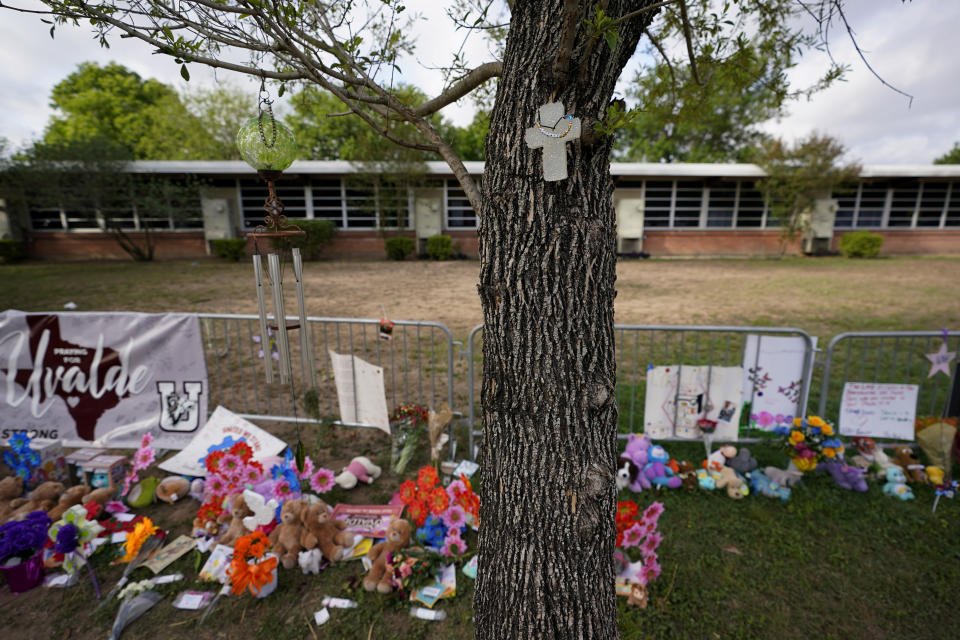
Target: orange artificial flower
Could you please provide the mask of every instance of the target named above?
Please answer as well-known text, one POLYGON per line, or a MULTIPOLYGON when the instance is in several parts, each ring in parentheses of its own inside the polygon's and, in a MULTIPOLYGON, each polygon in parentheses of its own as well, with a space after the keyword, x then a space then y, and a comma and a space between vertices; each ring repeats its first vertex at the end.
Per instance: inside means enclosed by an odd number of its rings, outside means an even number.
POLYGON ((426 502, 430 512, 436 515, 440 515, 446 510, 449 505, 449 496, 444 488, 439 486, 433 488, 426 498, 426 502))
POLYGON ((411 480, 407 480, 401 484, 399 491, 399 496, 402 503, 409 506, 417 497, 417 485, 411 480))
POLYGON ((438 476, 435 468, 431 466, 425 466, 419 470, 417 484, 420 490, 425 493, 431 490, 436 484, 438 480, 438 476))
POLYGON ((158 531, 158 527, 155 526, 149 518, 145 517, 135 525, 133 531, 128 533, 125 543, 125 548, 126 552, 121 561, 127 563, 133 561, 139 552, 144 542, 155 533, 158 531))

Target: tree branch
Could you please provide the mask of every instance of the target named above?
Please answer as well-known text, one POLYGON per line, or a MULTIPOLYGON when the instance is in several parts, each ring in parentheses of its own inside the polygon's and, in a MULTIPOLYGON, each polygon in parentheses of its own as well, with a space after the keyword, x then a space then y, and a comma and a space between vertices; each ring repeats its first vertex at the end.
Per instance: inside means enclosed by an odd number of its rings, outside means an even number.
POLYGON ((664 1, 649 5, 643 8, 626 14, 618 18, 614 22, 614 24, 618 24, 622 22, 633 18, 645 13, 679 1, 681 0, 662 0, 664 1))
POLYGON ((704 82, 700 77, 697 65, 695 52, 693 46, 691 28, 687 11, 686 0, 679 0, 680 13, 683 33, 691 70, 692 77, 698 85, 703 86, 704 82))
POLYGON ((558 85, 565 81, 568 71, 574 43, 579 24, 579 9, 577 0, 564 0, 562 11, 562 18, 561 35, 556 56, 552 68, 553 81, 558 85))
POLYGON ((483 64, 471 71, 453 85, 436 97, 420 105, 413 110, 414 115, 424 117, 436 112, 467 94, 491 78, 498 77, 502 74, 502 62, 498 61, 483 64))

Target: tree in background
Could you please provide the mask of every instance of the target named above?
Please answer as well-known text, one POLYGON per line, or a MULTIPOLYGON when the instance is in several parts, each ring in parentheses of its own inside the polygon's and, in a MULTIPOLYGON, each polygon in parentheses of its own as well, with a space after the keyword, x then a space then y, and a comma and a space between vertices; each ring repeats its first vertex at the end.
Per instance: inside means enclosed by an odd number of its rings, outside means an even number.
MULTIPOLYGON (((189 134, 180 133, 181 143, 189 143, 185 152, 191 159, 216 160, 241 160, 236 143, 237 132, 244 123, 256 113, 256 105, 249 92, 245 91, 233 84, 223 83, 213 87, 194 87, 184 88, 180 94, 181 100, 190 116, 183 124, 190 127, 189 134)), ((156 159, 181 159, 179 158, 152 158, 156 159)))
POLYGON ((763 194, 770 212, 778 220, 781 233, 780 251, 782 256, 788 243, 795 240, 809 223, 809 216, 803 215, 813 208, 817 199, 828 198, 834 193, 854 185, 862 167, 856 163, 842 164, 840 161, 845 152, 844 146, 832 137, 814 132, 808 138, 799 140, 793 146, 778 139, 766 142, 758 152, 756 160, 766 173, 766 177, 758 181, 758 187, 763 194))
POLYGON ((935 164, 960 164, 960 142, 954 144, 952 149, 943 155, 937 158, 932 162, 935 164))

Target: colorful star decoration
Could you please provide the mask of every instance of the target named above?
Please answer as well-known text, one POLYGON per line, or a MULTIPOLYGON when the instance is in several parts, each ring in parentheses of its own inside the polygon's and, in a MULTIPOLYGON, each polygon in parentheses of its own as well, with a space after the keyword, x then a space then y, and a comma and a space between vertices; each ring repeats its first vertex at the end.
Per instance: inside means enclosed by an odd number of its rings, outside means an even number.
POLYGON ((938 351, 934 353, 924 355, 932 363, 928 378, 934 377, 937 373, 942 372, 949 377, 951 375, 949 366, 951 361, 955 359, 957 352, 955 351, 951 352, 947 351, 947 337, 948 333, 944 330, 944 338, 938 351))

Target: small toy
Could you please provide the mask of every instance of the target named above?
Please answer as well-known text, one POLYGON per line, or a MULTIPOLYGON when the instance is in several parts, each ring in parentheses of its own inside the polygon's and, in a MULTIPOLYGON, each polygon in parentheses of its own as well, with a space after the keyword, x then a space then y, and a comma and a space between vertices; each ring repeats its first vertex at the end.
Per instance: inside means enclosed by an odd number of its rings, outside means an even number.
POLYGON ((191 482, 185 478, 180 476, 169 476, 161 480, 155 491, 156 497, 160 500, 169 504, 173 504, 190 493, 191 486, 191 482))
POLYGON ((697 474, 691 462, 685 460, 678 463, 678 468, 677 475, 681 480, 682 486, 689 492, 696 490, 698 486, 697 474))
POLYGON ((660 487, 676 488, 680 486, 681 482, 680 478, 676 477, 672 468, 668 465, 669 457, 663 447, 659 445, 655 445, 650 448, 648 453, 649 461, 644 468, 643 473, 652 485, 660 487))
POLYGON ((354 488, 360 480, 370 485, 381 473, 381 468, 364 456, 357 456, 342 471, 334 480, 341 488, 348 489, 354 488))
POLYGON ((21 520, 27 517, 27 515, 34 511, 48 511, 54 508, 60 495, 64 490, 64 486, 61 482, 48 481, 40 484, 29 493, 26 499, 17 499, 10 502, 14 510, 9 519, 12 520, 21 520))
POLYGON ((945 474, 943 469, 938 466, 927 466, 925 469, 927 481, 930 484, 936 486, 944 484, 944 478, 945 474))
POLYGON ((631 462, 636 467, 638 471, 633 482, 627 485, 630 490, 636 492, 640 492, 646 489, 650 489, 652 486, 648 478, 641 472, 645 467, 649 461, 648 452, 652 444, 650 438, 646 435, 630 434, 625 450, 620 457, 631 462))
POLYGON ((298 552, 298 563, 303 574, 319 574, 321 569, 321 561, 323 557, 320 549, 315 548, 305 551, 298 552))
POLYGON ((301 519, 301 515, 307 503, 299 499, 290 499, 283 503, 281 508, 280 523, 271 533, 269 537, 271 547, 277 554, 281 562, 287 570, 297 565, 299 552, 302 548, 300 542, 303 530, 301 519))
POLYGON ((243 526, 250 531, 255 531, 258 527, 268 525, 274 521, 277 508, 279 504, 276 500, 272 498, 268 500, 258 493, 247 488, 242 494, 247 508, 252 513, 242 519, 243 526))
POLYGON ((345 521, 333 519, 330 508, 322 500, 308 506, 302 511, 301 518, 304 528, 301 538, 301 546, 307 550, 317 548, 332 563, 340 559, 344 549, 353 545, 354 537, 352 533, 344 531, 347 525, 345 521))
POLYGON ((724 466, 719 470, 720 479, 715 482, 718 489, 725 489, 729 498, 736 499, 741 499, 749 493, 749 489, 740 476, 730 467, 724 466))
POLYGON ((621 458, 621 464, 617 471, 615 481, 618 492, 635 484, 638 476, 641 470, 630 460, 625 458, 621 458))
POLYGON ((734 469, 739 475, 744 476, 756 469, 759 465, 748 448, 743 447, 737 452, 735 456, 731 457, 726 460, 726 465, 734 469))
POLYGON ((89 487, 78 485, 66 489, 59 497, 58 502, 52 509, 48 511, 48 517, 54 522, 60 520, 64 513, 72 506, 81 504, 82 499, 85 494, 89 492, 89 487))
POLYGON ((845 464, 839 461, 828 461, 819 463, 818 469, 830 473, 837 485, 848 490, 855 490, 859 492, 866 492, 868 489, 866 481, 864 478, 865 471, 856 467, 845 464))
POLYGON ((4 524, 12 514, 15 508, 13 502, 20 499, 24 489, 24 481, 22 477, 14 475, 15 476, 8 476, 0 480, 0 524, 4 524))
POLYGON ((218 526, 229 522, 229 528, 218 541, 221 544, 228 546, 233 546, 239 538, 253 532, 244 525, 243 520, 254 513, 248 508, 243 494, 235 494, 229 498, 229 510, 225 510, 217 519, 218 526))
POLYGON ((923 466, 910 447, 903 445, 894 448, 894 455, 891 459, 893 463, 903 468, 908 482, 917 483, 921 483, 925 482, 925 475, 923 466))
POLYGON ((772 480, 760 470, 754 470, 750 475, 750 483, 751 487, 754 491, 771 498, 778 498, 784 502, 789 500, 791 492, 789 488, 782 486, 772 480))
POLYGON ((196 478, 190 482, 189 495, 194 499, 200 502, 204 502, 204 498, 205 478, 196 478))
POLYGON ((729 445, 725 445, 710 453, 706 461, 704 461, 703 466, 719 472, 721 467, 725 466, 728 459, 733 457, 736 455, 737 451, 736 447, 729 445))
POLYGON ((717 488, 716 484, 720 477, 720 472, 709 469, 701 469, 697 471, 697 481, 700 488, 704 490, 713 490, 717 488))
POLYGON ((780 469, 771 465, 763 469, 764 474, 773 482, 785 487, 792 487, 802 479, 802 472, 789 469, 780 469))
POLYGON ((387 556, 408 546, 410 542, 411 526, 405 519, 395 519, 388 524, 386 540, 373 545, 366 555, 372 564, 371 568, 363 581, 363 588, 368 591, 377 591, 383 594, 390 593, 393 589, 390 573, 386 569, 387 556))
POLYGON ((915 497, 911 489, 906 483, 906 478, 902 469, 897 466, 892 466, 886 469, 887 482, 884 486, 882 490, 885 495, 892 495, 898 497, 902 500, 909 500, 915 497))

